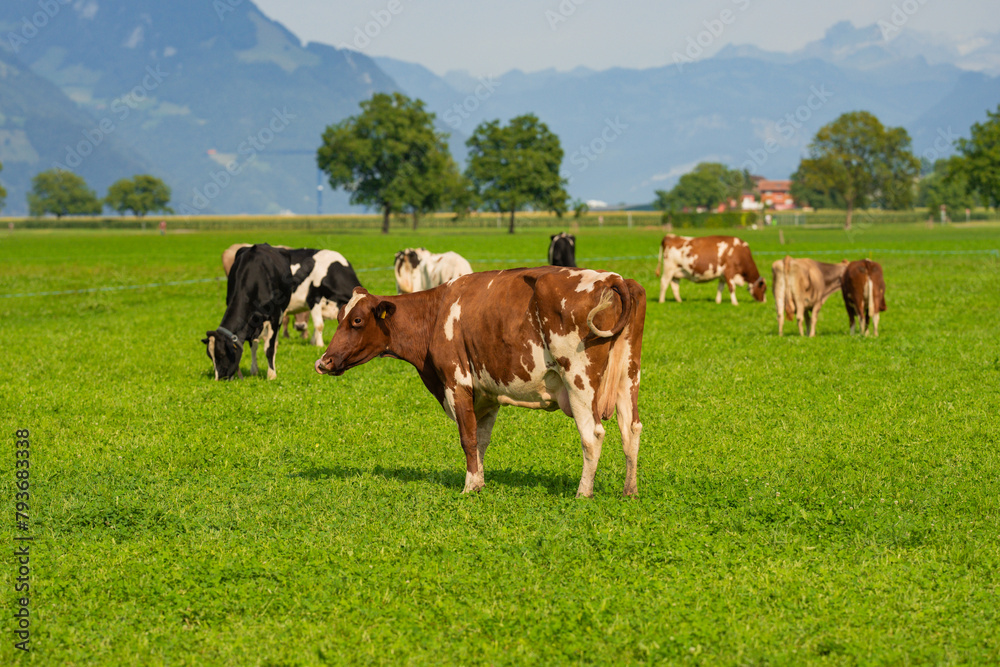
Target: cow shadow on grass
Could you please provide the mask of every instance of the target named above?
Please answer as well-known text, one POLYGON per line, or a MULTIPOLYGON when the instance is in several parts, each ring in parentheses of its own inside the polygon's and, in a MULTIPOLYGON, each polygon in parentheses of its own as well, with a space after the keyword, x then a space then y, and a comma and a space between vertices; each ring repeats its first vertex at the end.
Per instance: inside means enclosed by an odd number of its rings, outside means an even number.
MULTIPOLYGON (((333 478, 346 480, 354 478, 371 477, 391 478, 407 483, 432 483, 461 492, 465 482, 465 471, 461 469, 425 469, 403 466, 394 467, 378 466, 368 469, 353 467, 333 466, 307 469, 288 475, 312 481, 319 481, 333 478)), ((554 496, 574 496, 580 479, 567 474, 541 474, 536 472, 507 469, 498 469, 492 470, 487 467, 485 471, 487 489, 492 485, 498 484, 513 487, 537 489, 554 496)))

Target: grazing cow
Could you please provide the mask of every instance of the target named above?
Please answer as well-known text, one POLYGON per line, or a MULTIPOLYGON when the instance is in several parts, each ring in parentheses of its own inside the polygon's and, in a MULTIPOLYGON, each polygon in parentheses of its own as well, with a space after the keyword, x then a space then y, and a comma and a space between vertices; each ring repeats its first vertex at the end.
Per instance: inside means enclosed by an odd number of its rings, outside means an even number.
POLYGON ((250 341, 252 354, 251 373, 257 373, 257 339, 263 339, 268 365, 268 380, 276 377, 274 360, 281 315, 307 310, 311 311, 315 330, 313 343, 322 346, 323 314, 323 298, 327 299, 338 308, 350 299, 354 288, 361 285, 354 271, 343 255, 329 250, 275 248, 265 243, 237 249, 228 278, 226 302, 227 306, 222 322, 216 331, 210 331, 202 342, 207 345, 207 353, 213 362, 216 379, 229 379, 235 376, 243 377, 238 367, 244 344, 250 341))
POLYGON ((594 477, 605 433, 602 422, 616 412, 626 459, 625 495, 636 495, 636 467, 641 427, 637 407, 646 294, 640 284, 609 272, 548 267, 474 273, 428 291, 396 296, 374 296, 359 288, 341 312, 341 323, 325 353, 316 363, 316 372, 337 375, 377 357, 392 357, 410 362, 449 418, 457 422, 467 470, 463 492, 477 491, 484 486, 483 460, 500 406, 507 405, 549 410, 560 409, 575 420, 583 448, 583 470, 577 496, 592 496, 594 477))
POLYGON ((885 298, 885 284, 882 268, 879 264, 868 259, 848 263, 842 279, 842 292, 850 323, 850 333, 854 334, 855 318, 859 319, 859 331, 868 336, 869 323, 873 326, 875 336, 877 337, 880 313, 887 309, 885 298))
POLYGON ((396 253, 394 267, 398 294, 409 293, 433 288, 450 280, 473 272, 470 263, 459 254, 450 251, 442 254, 434 254, 423 248, 409 248, 396 253))
POLYGON ((727 236, 685 237, 667 234, 661 243, 655 274, 662 277, 658 302, 664 303, 667 286, 671 287, 675 300, 680 303, 679 280, 683 278, 699 283, 719 279, 716 303, 721 303, 724 284, 728 286, 732 305, 738 305, 735 293, 735 286, 746 284, 754 300, 764 302, 766 297, 766 283, 759 273, 747 243, 739 238, 727 236))
MULTIPOLYGON (((222 255, 222 262, 225 274, 228 277, 231 267, 235 260, 236 252, 241 248, 248 247, 252 244, 240 243, 236 243, 227 248, 222 255)), ((307 324, 309 313, 305 312, 300 312, 295 315, 294 322, 294 328, 301 333, 301 338, 305 340, 308 336, 308 328, 307 324)), ((284 337, 289 338, 288 328, 291 317, 286 313, 283 317, 282 325, 284 330, 284 337)), ((287 246, 275 245, 275 248, 289 249, 287 246)))
POLYGON ((575 258, 575 236, 562 232, 561 233, 550 236, 550 246, 548 252, 548 263, 553 266, 576 267, 575 258))
POLYGON ((800 335, 804 335, 804 323, 808 318, 809 336, 814 337, 818 315, 825 301, 835 292, 841 289, 841 280, 847 265, 847 259, 838 264, 825 263, 806 258, 798 259, 787 256, 783 259, 775 261, 772 265, 773 288, 777 311, 779 336, 783 335, 784 318, 797 320, 800 335))

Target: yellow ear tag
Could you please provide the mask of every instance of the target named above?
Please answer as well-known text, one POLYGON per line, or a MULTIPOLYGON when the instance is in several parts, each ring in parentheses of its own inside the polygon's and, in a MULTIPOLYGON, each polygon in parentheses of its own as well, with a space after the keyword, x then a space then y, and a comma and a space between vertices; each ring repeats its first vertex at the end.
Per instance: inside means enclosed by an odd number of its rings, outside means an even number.
POLYGON ((382 312, 380 315, 380 319, 382 319, 384 320, 387 314, 387 311, 382 311, 382 312))

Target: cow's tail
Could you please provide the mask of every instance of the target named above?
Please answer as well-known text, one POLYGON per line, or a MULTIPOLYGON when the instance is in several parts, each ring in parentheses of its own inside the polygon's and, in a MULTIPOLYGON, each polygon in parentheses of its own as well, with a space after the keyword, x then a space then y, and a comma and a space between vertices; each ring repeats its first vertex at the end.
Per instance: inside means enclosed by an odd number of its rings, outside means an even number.
POLYGON ((623 279, 619 276, 615 276, 615 282, 603 291, 600 299, 596 306, 588 313, 587 324, 593 337, 604 338, 609 338, 618 334, 624 329, 631 317, 633 304, 629 290, 623 279), (621 303, 621 314, 618 320, 610 330, 603 330, 598 328, 593 321, 596 315, 610 307, 616 293, 621 303))
POLYGON ((665 244, 661 242, 661 244, 658 250, 657 262, 655 270, 655 276, 658 277, 661 275, 663 263, 665 252, 665 244))
POLYGON ((874 284, 870 273, 868 273, 865 278, 864 291, 864 300, 867 311, 867 321, 871 323, 878 311, 878 305, 875 301, 874 288, 874 284))
POLYGON ((783 281, 781 295, 778 295, 778 284, 775 285, 775 295, 779 312, 784 311, 784 316, 787 321, 794 321, 796 314, 795 309, 795 305, 789 293, 789 285, 793 279, 791 275, 792 267, 792 259, 790 255, 786 255, 783 259, 783 272, 784 276, 783 281))

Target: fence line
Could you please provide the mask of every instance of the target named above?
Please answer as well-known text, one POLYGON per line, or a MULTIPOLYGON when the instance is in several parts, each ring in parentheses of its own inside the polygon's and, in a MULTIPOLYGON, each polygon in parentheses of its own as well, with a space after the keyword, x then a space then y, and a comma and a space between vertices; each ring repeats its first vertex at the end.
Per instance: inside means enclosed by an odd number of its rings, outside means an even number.
MULTIPOLYGON (((7 294, 0 294, 0 299, 30 297, 66 295, 133 290, 223 281, 225 276, 175 281, 168 281, 139 285, 128 285, 96 287, 68 290, 7 294)), ((796 255, 842 254, 846 252, 869 254, 900 254, 949 256, 984 254, 1000 258, 1000 249, 964 250, 912 250, 890 249, 848 249, 837 250, 797 251, 796 255)), ((650 259, 657 259, 658 255, 632 255, 583 258, 583 261, 610 261, 650 259)), ((518 259, 506 259, 486 258, 470 260, 481 264, 498 263, 523 263, 527 265, 537 265, 538 258, 518 259)), ((356 273, 381 271, 394 271, 394 266, 355 269, 356 273)), ((789 253, 782 251, 756 251, 757 255, 783 255, 789 253)))

